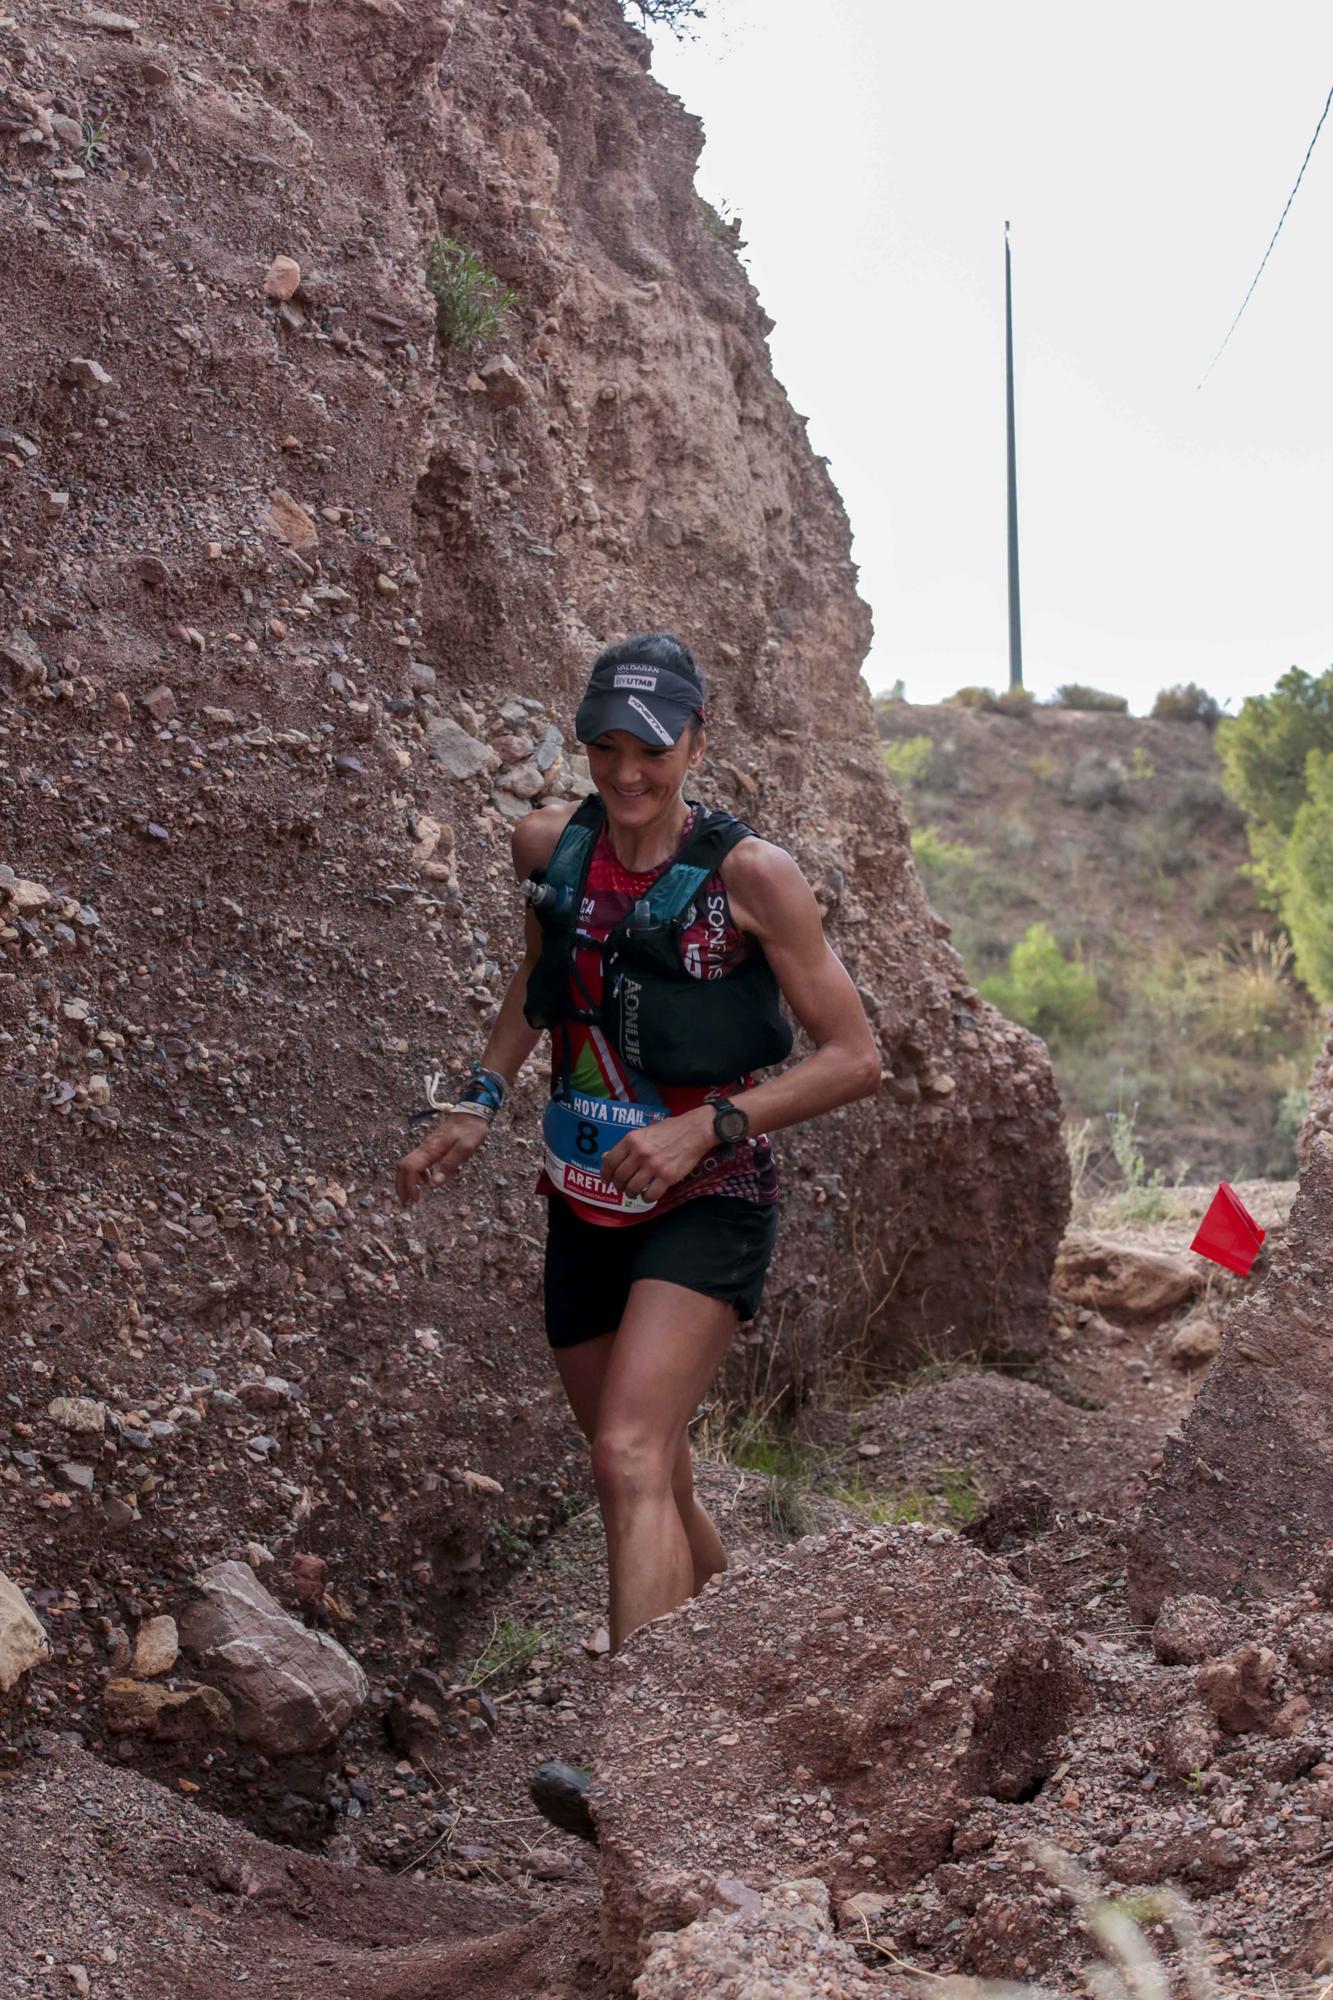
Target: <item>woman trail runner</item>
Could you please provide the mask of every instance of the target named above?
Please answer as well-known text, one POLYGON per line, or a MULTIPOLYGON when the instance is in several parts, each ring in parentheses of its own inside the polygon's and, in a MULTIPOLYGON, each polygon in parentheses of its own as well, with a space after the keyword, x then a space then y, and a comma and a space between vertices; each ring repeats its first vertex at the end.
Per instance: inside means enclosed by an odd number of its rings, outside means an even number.
POLYGON ((575 721, 597 791, 580 805, 537 809, 514 826, 513 864, 528 893, 525 957, 510 982, 484 1052, 450 1111, 398 1167, 398 1197, 407 1206, 477 1153, 514 1079, 545 1029, 552 1035, 551 1093, 543 1121, 548 1227, 544 1289, 547 1338, 574 1415, 588 1439, 608 1548, 611 1646, 687 1599, 727 1563, 715 1526, 694 1494, 687 1427, 743 1319, 754 1317, 777 1233, 778 1179, 768 1135, 875 1092, 881 1076, 877 1047, 851 980, 825 939, 815 898, 792 857, 725 812, 710 812, 684 793, 703 759, 705 686, 689 651, 670 633, 633 637, 599 654, 575 721), (761 1082, 754 1074, 786 1058, 792 1042, 779 997, 807 1033, 814 1052, 761 1082))

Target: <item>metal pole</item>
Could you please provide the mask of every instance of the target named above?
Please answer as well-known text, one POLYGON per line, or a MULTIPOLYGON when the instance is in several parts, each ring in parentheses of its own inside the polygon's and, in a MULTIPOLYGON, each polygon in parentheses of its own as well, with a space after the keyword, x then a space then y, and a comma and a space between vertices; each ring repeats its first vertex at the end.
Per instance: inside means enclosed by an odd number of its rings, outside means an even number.
POLYGON ((1023 686, 1018 543, 1012 312, 1012 293, 1009 224, 1006 219, 1005 226, 1006 405, 1007 417, 1007 550, 1008 572, 1009 688, 1016 689, 1023 686))

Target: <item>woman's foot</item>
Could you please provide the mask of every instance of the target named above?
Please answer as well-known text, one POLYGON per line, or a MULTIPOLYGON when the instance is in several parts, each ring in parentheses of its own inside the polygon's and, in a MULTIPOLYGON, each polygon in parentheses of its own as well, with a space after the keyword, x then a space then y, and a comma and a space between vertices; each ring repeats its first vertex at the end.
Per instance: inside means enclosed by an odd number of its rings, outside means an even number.
POLYGON ((598 1840, 596 1825, 588 1802, 592 1781, 588 1774, 569 1764, 558 1760, 551 1760, 540 1766, 530 1783, 530 1795, 539 1812, 552 1824, 593 1844, 598 1840))

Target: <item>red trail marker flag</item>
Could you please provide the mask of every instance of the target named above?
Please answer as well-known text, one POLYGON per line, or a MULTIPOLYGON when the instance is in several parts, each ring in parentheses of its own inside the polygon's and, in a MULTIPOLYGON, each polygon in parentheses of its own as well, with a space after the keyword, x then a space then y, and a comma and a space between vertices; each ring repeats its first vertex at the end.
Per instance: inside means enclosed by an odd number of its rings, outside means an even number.
POLYGON ((1224 1182, 1220 1184, 1190 1246, 1193 1251, 1241 1276, 1248 1276, 1265 1236, 1265 1231, 1248 1212, 1230 1185, 1224 1182))

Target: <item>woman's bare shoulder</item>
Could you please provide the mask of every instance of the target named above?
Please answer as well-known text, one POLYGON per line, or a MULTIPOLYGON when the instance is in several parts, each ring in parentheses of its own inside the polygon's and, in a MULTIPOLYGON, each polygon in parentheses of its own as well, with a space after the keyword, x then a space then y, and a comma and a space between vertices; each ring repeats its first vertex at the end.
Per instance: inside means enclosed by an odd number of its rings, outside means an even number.
POLYGON ((521 881, 549 863, 561 835, 577 807, 578 801, 544 806, 527 814, 514 825, 511 843, 511 852, 516 875, 521 881))
POLYGON ((756 835, 742 840, 726 856, 719 870, 740 928, 760 935, 780 926, 784 914, 791 915, 811 900, 811 892, 796 861, 785 849, 756 835))

